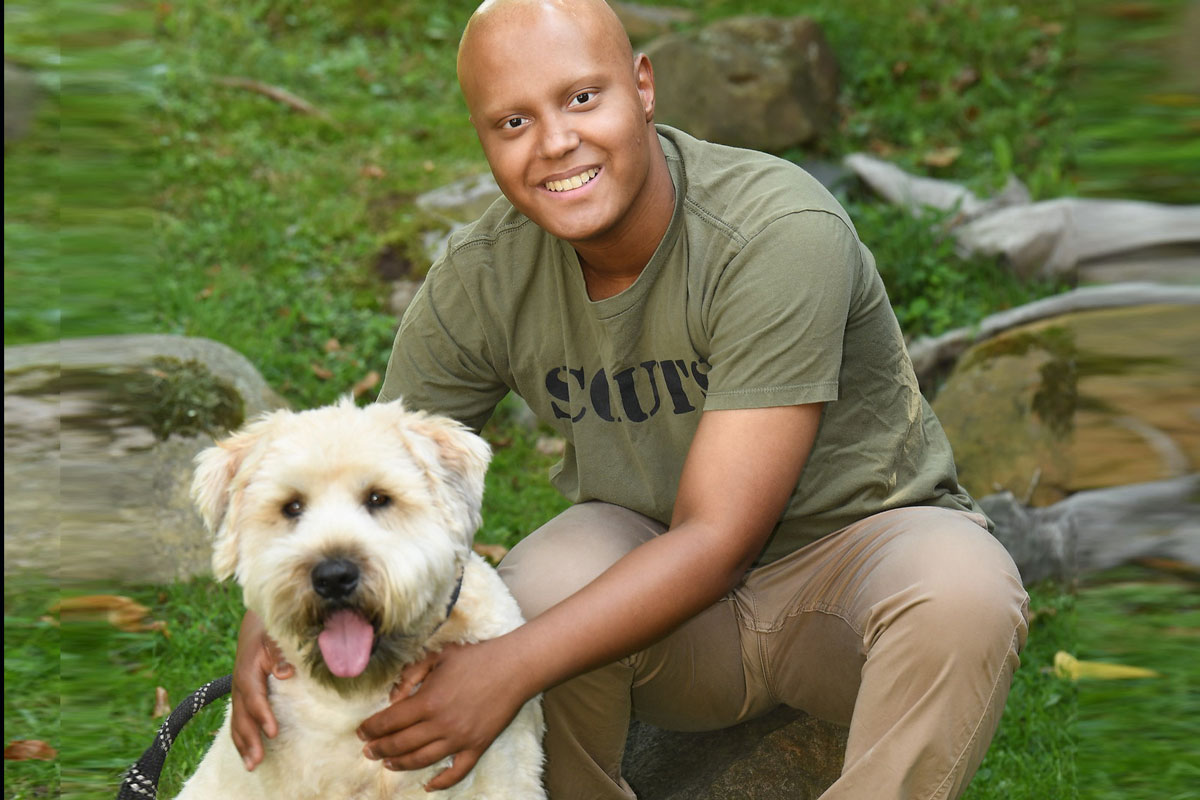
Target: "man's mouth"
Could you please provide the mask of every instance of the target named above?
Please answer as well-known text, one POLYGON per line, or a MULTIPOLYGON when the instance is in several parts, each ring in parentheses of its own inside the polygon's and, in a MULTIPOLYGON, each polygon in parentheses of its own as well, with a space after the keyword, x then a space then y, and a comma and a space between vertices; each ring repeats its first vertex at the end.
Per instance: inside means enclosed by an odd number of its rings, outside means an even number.
POLYGON ((552 192, 564 192, 569 190, 578 188, 589 182, 600 172, 600 168, 590 168, 571 177, 561 180, 548 181, 544 184, 545 188, 552 192))

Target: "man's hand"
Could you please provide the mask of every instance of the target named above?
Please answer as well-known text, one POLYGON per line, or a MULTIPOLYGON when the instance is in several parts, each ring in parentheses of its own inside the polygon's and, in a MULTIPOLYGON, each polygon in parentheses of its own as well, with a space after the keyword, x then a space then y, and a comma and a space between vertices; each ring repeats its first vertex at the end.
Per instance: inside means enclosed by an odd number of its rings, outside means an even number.
POLYGON ((231 732, 234 743, 248 771, 252 771, 262 760, 264 753, 261 736, 265 734, 270 739, 278 734, 278 725, 268 702, 268 676, 273 675, 280 680, 290 678, 294 673, 293 667, 284 659, 275 642, 268 637, 260 619, 253 611, 247 611, 240 628, 233 676, 232 695, 231 732))
POLYGON ((502 638, 469 645, 452 645, 406 669, 392 693, 393 704, 363 722, 357 733, 366 743, 363 753, 369 758, 383 760, 386 767, 395 770, 414 770, 434 764, 447 756, 454 756, 453 765, 436 775, 425 787, 429 791, 446 789, 463 779, 498 735, 507 727, 526 701, 537 692, 524 686, 518 661, 512 659, 502 638))

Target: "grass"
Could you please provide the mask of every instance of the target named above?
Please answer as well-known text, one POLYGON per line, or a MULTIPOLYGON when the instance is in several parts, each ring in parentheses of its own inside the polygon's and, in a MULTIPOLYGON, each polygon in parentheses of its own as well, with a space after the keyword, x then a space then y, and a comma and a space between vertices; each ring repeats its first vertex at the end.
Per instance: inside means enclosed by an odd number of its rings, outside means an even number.
POLYGON ((1200 765, 1195 758, 1200 742, 1200 663, 1196 658, 1196 645, 1200 632, 1200 594, 1196 583, 1131 565, 1091 578, 1079 598, 1078 658, 1150 668, 1162 677, 1122 681, 1080 682, 1077 731, 1079 773, 1089 777, 1079 793, 1082 800, 1126 800, 1130 798, 1153 798, 1157 800, 1194 800, 1200 797, 1200 765))
MULTIPOLYGON (((42 96, 31 134, 5 148, 5 345, 95 334, 150 332, 210 337, 236 347, 298 408, 326 403, 384 366, 395 326, 382 271, 420 276, 418 193, 486 169, 454 84, 454 44, 474 0, 372 4, 365 0, 112 3, 61 0, 56 4, 6 3, 5 58, 36 73, 42 96), (297 93, 323 113, 311 116, 219 79, 230 76, 255 79, 297 93)), ((783 155, 831 159, 858 149, 879 154, 914 172, 957 180, 986 195, 1014 172, 1038 199, 1075 194, 1196 202, 1196 94, 1157 58, 1184 6, 1183 0, 1112 4, 1096 0, 949 0, 937 3, 815 0, 804 7, 823 23, 843 69, 842 124, 835 136, 812 151, 783 155), (959 154, 945 166, 930 166, 929 155, 951 147, 959 154)), ((1186 668, 1175 613, 1195 613, 1179 586, 1153 584, 1136 603, 1114 583, 1075 594, 1049 586, 1034 590, 1036 618, 1001 729, 968 797, 1070 798, 1079 773, 1117 764, 1138 777, 1089 780, 1094 797, 1135 797, 1156 779, 1181 798, 1196 775, 1175 753, 1197 737, 1187 723, 1136 727, 1144 709, 1165 720, 1177 707, 1195 711, 1195 675, 1186 668), (1072 686, 1043 670, 1079 636, 1079 657, 1119 657, 1143 647, 1169 679, 1140 686, 1072 686)), ((63 754, 56 762, 5 762, 5 797, 111 797, 118 773, 149 741, 158 723, 148 717, 157 685, 177 701, 202 682, 229 670, 240 601, 232 589, 205 581, 120 588, 167 620, 172 635, 118 632, 100 623, 53 624, 42 617, 58 591, 53 581, 24 576, 5 580, 5 736, 47 740, 63 754)), ((961 260, 929 223, 851 190, 842 198, 876 256, 906 334, 937 333, 1066 287, 1020 284, 993 260, 961 260)), ((543 476, 552 458, 537 452, 537 432, 514 421, 515 407, 507 403, 485 433, 496 448, 479 540, 509 545, 563 506, 543 476)), ((793 0, 675 0, 707 21, 737 13, 796 14, 793 0)), ((172 776, 194 764, 221 716, 212 708, 182 738, 171 758, 172 776)))

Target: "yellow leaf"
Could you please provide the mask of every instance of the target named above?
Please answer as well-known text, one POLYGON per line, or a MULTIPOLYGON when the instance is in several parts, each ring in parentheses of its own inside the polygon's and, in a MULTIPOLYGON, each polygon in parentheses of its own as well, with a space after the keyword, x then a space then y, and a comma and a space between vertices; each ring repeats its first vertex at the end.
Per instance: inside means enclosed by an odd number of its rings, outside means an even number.
POLYGON ((155 690, 155 701, 152 713, 151 718, 157 718, 162 717, 170 713, 172 709, 170 704, 168 692, 164 687, 158 686, 155 690))
POLYGON ((1063 651, 1058 651, 1054 659, 1054 671, 1057 676, 1073 680, 1088 679, 1113 680, 1160 677, 1159 673, 1144 668, 1100 662, 1082 661, 1063 651))
POLYGON ((104 620, 120 630, 127 632, 158 630, 168 635, 165 621, 145 621, 150 612, 149 608, 140 604, 128 597, 112 595, 89 595, 64 598, 55 603, 49 610, 60 615, 65 621, 104 620))
POLYGON ((952 146, 936 149, 925 153, 921 161, 928 166, 939 167, 945 167, 951 165, 958 159, 961 154, 961 148, 952 146))

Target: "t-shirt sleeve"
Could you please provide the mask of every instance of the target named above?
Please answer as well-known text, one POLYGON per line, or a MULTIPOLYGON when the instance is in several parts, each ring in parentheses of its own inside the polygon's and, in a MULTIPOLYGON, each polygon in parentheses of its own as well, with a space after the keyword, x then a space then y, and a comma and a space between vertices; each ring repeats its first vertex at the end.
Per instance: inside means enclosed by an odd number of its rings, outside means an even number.
POLYGON ((433 267, 405 313, 395 338, 383 385, 378 398, 381 403, 401 398, 407 408, 448 416, 479 432, 509 388, 499 377, 492 360, 485 328, 470 294, 449 262, 443 261, 433 267))
POLYGON ((837 400, 844 334, 861 257, 855 233, 838 215, 823 210, 794 212, 771 222, 752 238, 727 265, 713 291, 707 317, 710 347, 706 410, 771 407, 837 400))

